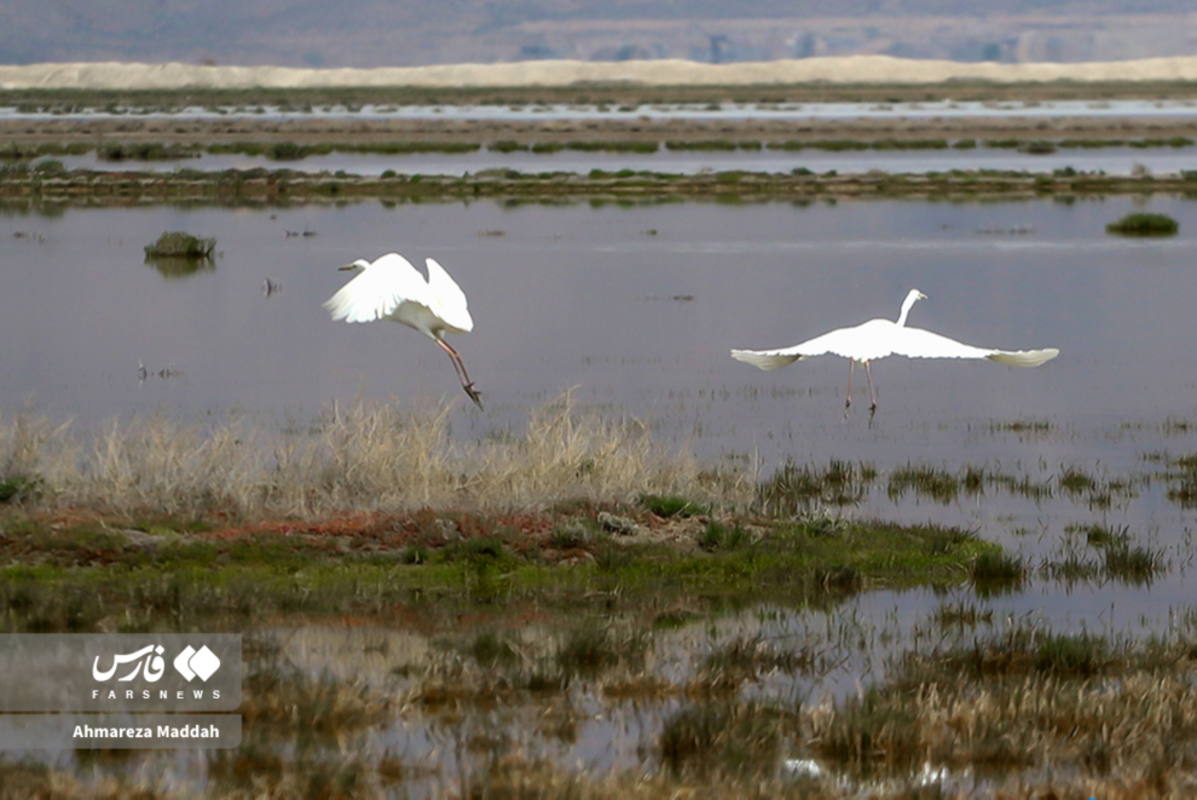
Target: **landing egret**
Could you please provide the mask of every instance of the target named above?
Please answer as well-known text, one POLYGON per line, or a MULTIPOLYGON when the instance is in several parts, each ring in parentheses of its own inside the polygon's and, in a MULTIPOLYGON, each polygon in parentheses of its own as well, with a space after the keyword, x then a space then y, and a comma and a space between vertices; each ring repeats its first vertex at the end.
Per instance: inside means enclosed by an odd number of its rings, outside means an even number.
POLYGON ((469 377, 459 353, 442 338, 445 333, 463 333, 473 330, 473 321, 467 307, 467 299, 458 285, 434 258, 426 258, 428 276, 427 281, 412 264, 399 254, 391 252, 371 263, 364 259, 359 259, 339 270, 361 272, 323 304, 335 320, 343 319, 351 323, 387 319, 402 323, 428 336, 449 355, 465 392, 479 408, 483 408, 480 397, 469 377))
POLYGON ((768 371, 778 369, 799 360, 830 353, 850 359, 850 369, 846 407, 850 406, 852 370, 855 363, 861 362, 866 366, 872 410, 876 409, 869 365, 872 360, 892 355, 900 355, 913 358, 982 358, 1008 365, 1022 367, 1036 367, 1058 356, 1057 348, 1025 351, 1007 351, 970 346, 929 331, 905 326, 908 314, 915 302, 927 296, 913 288, 904 299, 897 322, 884 319, 873 319, 853 327, 837 329, 800 344, 788 348, 768 351, 731 350, 732 357, 768 371))

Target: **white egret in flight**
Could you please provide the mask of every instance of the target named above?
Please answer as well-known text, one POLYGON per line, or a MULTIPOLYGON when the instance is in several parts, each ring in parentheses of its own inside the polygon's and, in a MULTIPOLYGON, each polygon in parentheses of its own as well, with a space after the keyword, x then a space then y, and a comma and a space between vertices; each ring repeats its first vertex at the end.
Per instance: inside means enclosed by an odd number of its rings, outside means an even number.
POLYGON ((428 336, 449 355, 465 392, 479 408, 483 408, 480 396, 469 377, 459 353, 442 338, 445 333, 464 333, 472 330, 473 324, 465 294, 439 263, 431 257, 426 259, 428 280, 404 257, 392 252, 382 256, 372 263, 360 258, 340 270, 361 272, 323 304, 335 320, 343 319, 351 323, 387 319, 402 323, 428 336))
POLYGON ((923 329, 905 327, 908 313, 917 300, 927 298, 918 289, 912 289, 905 298, 897 322, 884 319, 873 319, 856 326, 834 330, 792 347, 767 351, 731 350, 732 357, 768 371, 778 369, 796 361, 830 353, 850 359, 850 369, 846 407, 850 406, 852 370, 855 363, 861 362, 866 366, 872 410, 876 409, 869 365, 871 361, 891 355, 900 355, 912 358, 955 358, 986 359, 1011 366, 1028 367, 1038 366, 1058 356, 1059 350, 1055 348, 1025 351, 1007 351, 971 346, 923 329))

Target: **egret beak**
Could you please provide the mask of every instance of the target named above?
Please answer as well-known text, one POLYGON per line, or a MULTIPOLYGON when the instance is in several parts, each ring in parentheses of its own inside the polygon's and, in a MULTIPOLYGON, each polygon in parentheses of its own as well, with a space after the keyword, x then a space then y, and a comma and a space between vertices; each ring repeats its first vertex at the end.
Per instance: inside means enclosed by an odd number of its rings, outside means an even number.
POLYGON ((353 263, 348 265, 346 265, 336 268, 340 271, 348 271, 356 269, 356 267, 353 263))

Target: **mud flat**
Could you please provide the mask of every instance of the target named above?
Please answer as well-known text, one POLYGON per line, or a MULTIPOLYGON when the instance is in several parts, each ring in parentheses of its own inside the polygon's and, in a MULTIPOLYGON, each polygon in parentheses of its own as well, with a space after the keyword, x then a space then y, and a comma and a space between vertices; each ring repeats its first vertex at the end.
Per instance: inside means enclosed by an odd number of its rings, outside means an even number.
POLYGON ((504 120, 301 118, 275 119, 246 117, 207 119, 158 117, 151 119, 123 118, 0 118, 0 149, 51 142, 62 144, 161 143, 169 145, 210 145, 246 142, 316 144, 403 142, 489 144, 503 140, 524 144, 585 141, 659 142, 724 140, 733 142, 849 140, 988 139, 1055 139, 1078 138, 1101 140, 1180 137, 1197 138, 1197 117, 1170 119, 1047 117, 1028 118, 1006 117, 766 120, 649 119, 629 114, 628 119, 504 120))

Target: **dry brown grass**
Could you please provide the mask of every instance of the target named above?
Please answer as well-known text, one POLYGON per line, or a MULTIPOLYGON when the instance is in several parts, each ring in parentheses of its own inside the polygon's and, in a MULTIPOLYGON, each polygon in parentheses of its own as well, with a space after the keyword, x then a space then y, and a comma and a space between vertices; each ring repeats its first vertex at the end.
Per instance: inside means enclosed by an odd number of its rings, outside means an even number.
POLYGON ((1187 797, 1197 795, 1197 749, 1197 688, 1191 679, 1192 645, 1180 641, 1169 646, 1118 648, 1095 674, 1034 663, 1030 658, 1014 659, 979 670, 951 653, 907 658, 899 674, 892 681, 839 703, 809 710, 805 719, 807 742, 829 762, 841 764, 858 777, 904 778, 928 764, 960 777, 978 768, 1009 777, 991 784, 998 796, 1025 797, 1027 787, 1103 797, 1187 797))
POLYGON ((348 409, 330 409, 308 431, 277 433, 239 419, 207 426, 181 424, 162 417, 139 418, 126 423, 111 422, 91 434, 28 413, 0 421, 0 481, 18 477, 36 480, 37 491, 23 502, 44 508, 87 507, 111 514, 229 514, 245 517, 269 514, 309 518, 345 511, 399 511, 432 506, 491 510, 542 507, 556 502, 581 499, 605 503, 631 502, 644 493, 679 494, 728 507, 747 504, 753 495, 753 475, 706 472, 690 453, 672 451, 653 442, 645 423, 578 411, 568 396, 532 412, 524 432, 467 442, 449 434, 449 409, 423 413, 361 402, 348 409))

